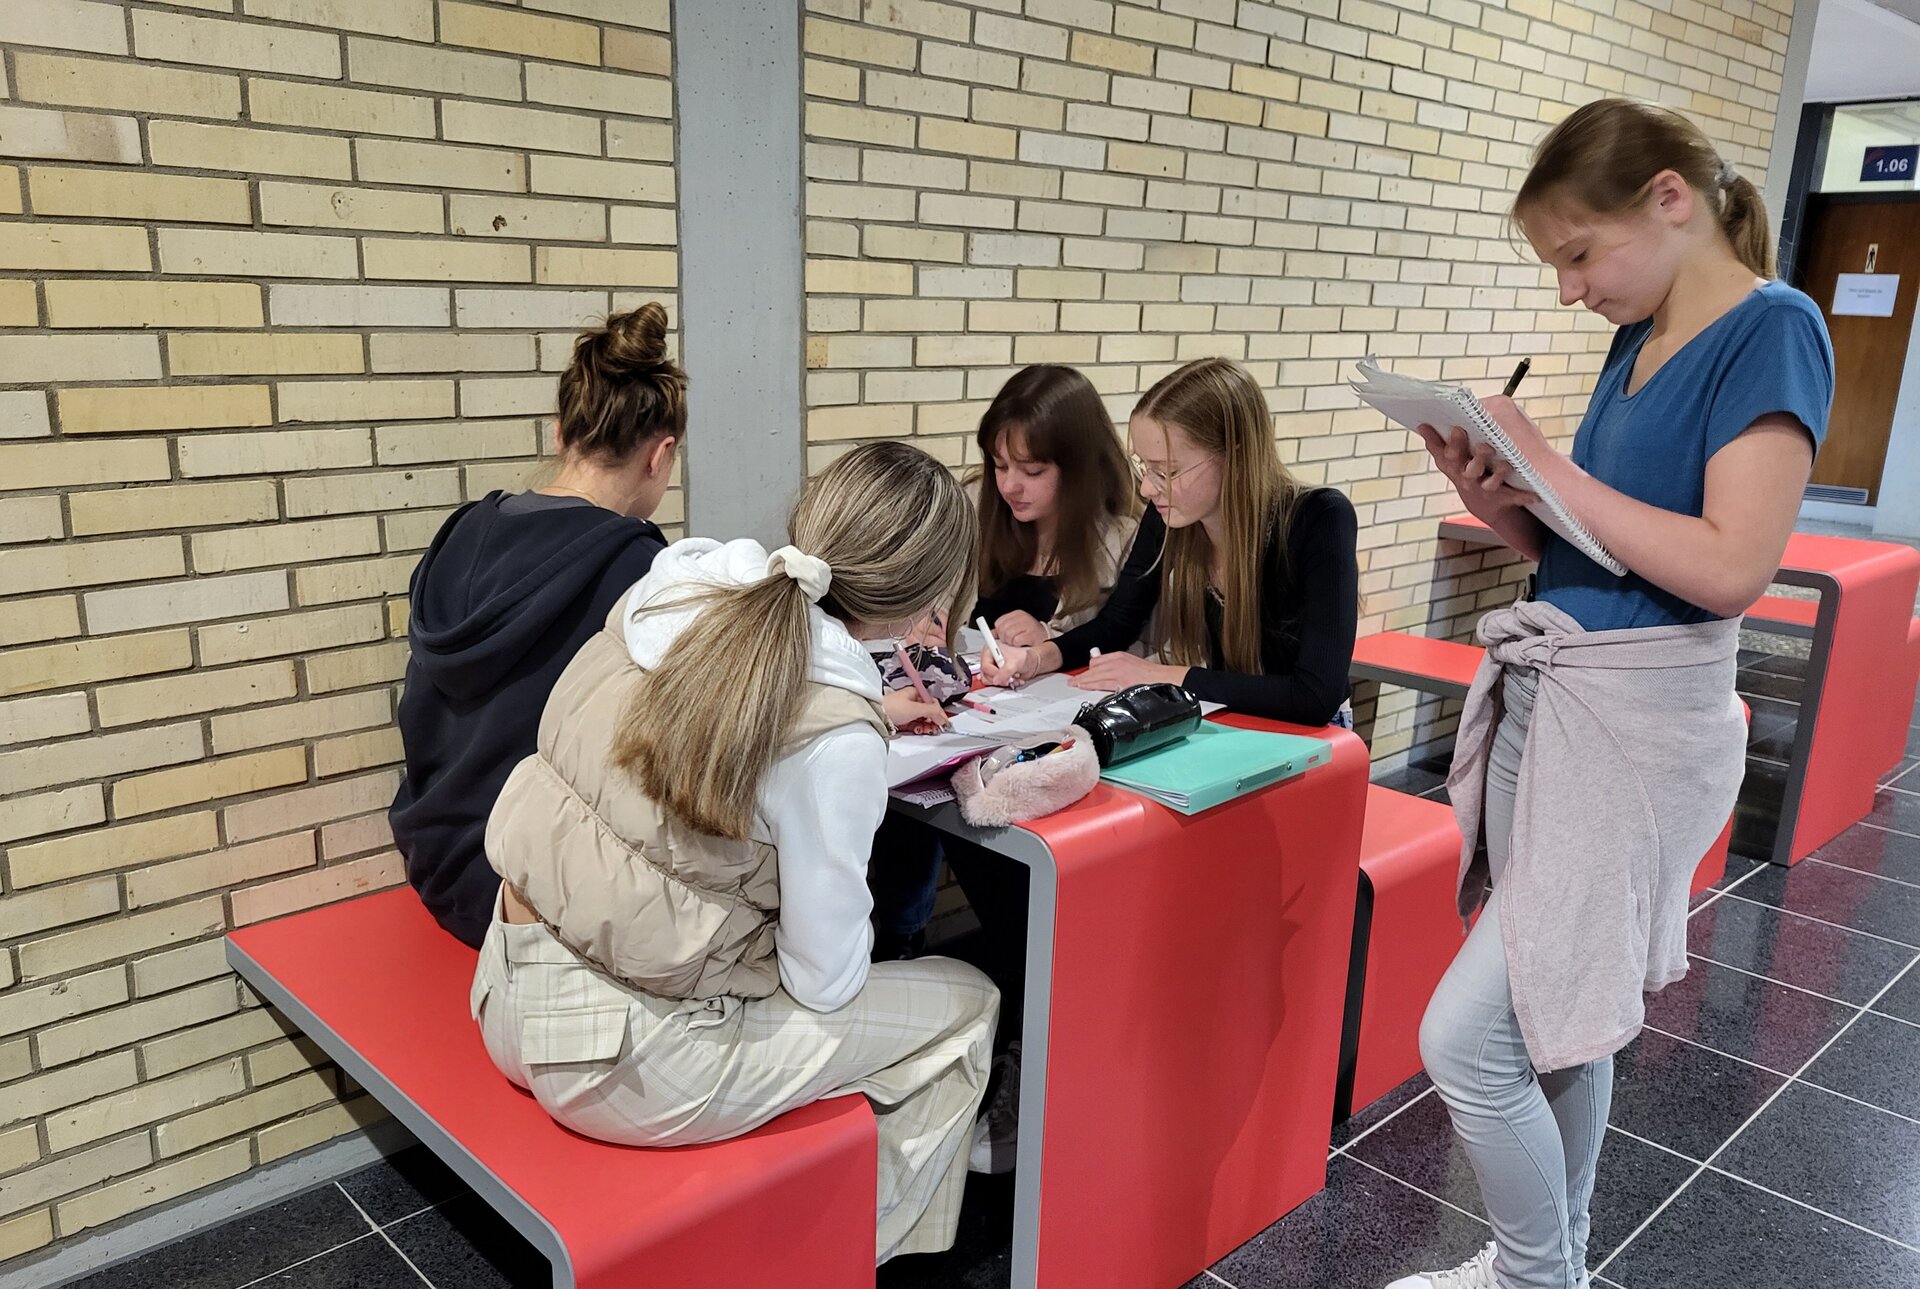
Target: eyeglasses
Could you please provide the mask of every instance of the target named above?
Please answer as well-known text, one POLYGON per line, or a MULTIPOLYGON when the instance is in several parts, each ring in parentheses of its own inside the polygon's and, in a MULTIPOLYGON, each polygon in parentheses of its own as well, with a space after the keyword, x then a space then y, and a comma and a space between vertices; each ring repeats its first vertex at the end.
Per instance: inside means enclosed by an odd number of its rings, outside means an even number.
POLYGON ((1149 466, 1135 454, 1129 453, 1129 459, 1135 472, 1153 485, 1158 490, 1166 490, 1179 477, 1206 464, 1209 458, 1170 470, 1164 470, 1158 467, 1149 466))

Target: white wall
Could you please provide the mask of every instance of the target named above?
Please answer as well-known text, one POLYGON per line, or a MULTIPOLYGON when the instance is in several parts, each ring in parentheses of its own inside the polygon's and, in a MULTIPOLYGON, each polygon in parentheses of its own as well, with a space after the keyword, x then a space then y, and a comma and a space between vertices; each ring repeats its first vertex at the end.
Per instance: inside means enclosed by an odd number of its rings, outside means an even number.
MULTIPOLYGON (((1820 0, 1814 35, 1814 47, 1803 94, 1806 102, 1835 102, 1904 97, 1920 93, 1920 24, 1869 0, 1820 0)), ((1920 4, 1915 4, 1916 16, 1920 16, 1920 4)), ((1796 7, 1796 22, 1803 11, 1796 7)))
POLYGON ((1920 176, 1897 182, 1862 180, 1863 153, 1871 146, 1920 144, 1920 121, 1909 119, 1871 119, 1839 110, 1835 114, 1826 152, 1824 172, 1816 186, 1819 192, 1897 192, 1913 190, 1920 176))
MULTIPOLYGON (((1798 110, 1788 119, 1788 105, 1797 102, 1847 102, 1920 96, 1920 21, 1920 0, 1797 0, 1794 37, 1812 25, 1811 47, 1801 65, 1796 40, 1790 43, 1770 177, 1785 181, 1797 132, 1798 110)), ((1869 523, 1878 535, 1920 536, 1920 326, 1914 327, 1876 506, 1868 508, 1808 503, 1803 516, 1869 523)), ((1853 124, 1841 124, 1828 149, 1827 171, 1837 181, 1826 190, 1902 190, 1902 185, 1859 183, 1860 149, 1869 144, 1918 142, 1911 134, 1898 138, 1856 136, 1853 124), (1850 169, 1850 178, 1840 183, 1841 175, 1850 169)), ((1770 183, 1769 198, 1777 211, 1785 196, 1770 183)))

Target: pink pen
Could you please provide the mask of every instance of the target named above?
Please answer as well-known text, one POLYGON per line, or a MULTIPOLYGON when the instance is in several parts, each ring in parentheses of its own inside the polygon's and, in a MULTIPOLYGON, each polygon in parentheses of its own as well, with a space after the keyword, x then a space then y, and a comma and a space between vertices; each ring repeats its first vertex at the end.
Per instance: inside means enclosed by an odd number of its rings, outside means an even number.
POLYGON ((990 705, 966 695, 962 695, 956 700, 962 705, 972 710, 991 715, 997 715, 997 710, 990 705))
POLYGON ((929 705, 938 706, 927 689, 921 677, 912 663, 903 644, 896 644, 896 654, 920 701, 929 705))

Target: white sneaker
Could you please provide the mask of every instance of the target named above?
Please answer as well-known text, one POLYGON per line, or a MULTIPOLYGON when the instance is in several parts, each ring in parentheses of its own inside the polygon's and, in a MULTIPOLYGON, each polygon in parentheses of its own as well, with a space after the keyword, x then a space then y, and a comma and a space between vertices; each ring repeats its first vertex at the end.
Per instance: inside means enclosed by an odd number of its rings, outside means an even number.
POLYGON ((1470 1260, 1451 1270, 1425 1272, 1393 1281, 1386 1289, 1498 1289, 1493 1274, 1492 1265, 1495 1254, 1495 1245, 1490 1241, 1470 1260))
MULTIPOLYGON (((1452 1270, 1423 1273, 1395 1281, 1386 1289, 1496 1289, 1492 1271, 1495 1245, 1490 1241, 1473 1259, 1452 1270)), ((1591 1273, 1583 1271, 1579 1289, 1592 1289, 1591 1273)))
POLYGON ((1013 1171, 1017 1150, 1020 1056, 1020 1044, 1014 1041, 993 1063, 998 1085, 993 1097, 974 1125, 969 1150, 969 1172, 996 1175, 1013 1171))

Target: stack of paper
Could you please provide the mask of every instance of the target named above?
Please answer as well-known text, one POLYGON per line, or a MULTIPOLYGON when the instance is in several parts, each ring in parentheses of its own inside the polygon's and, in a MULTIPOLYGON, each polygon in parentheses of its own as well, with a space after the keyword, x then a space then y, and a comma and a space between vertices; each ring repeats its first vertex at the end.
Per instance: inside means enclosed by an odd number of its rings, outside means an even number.
POLYGON ((1464 387, 1387 373, 1371 356, 1357 364, 1362 380, 1350 382, 1358 397, 1410 431, 1426 424, 1444 435, 1453 427, 1461 428, 1473 444, 1490 444, 1511 467, 1519 485, 1536 494, 1541 500, 1528 507, 1542 522, 1616 577, 1628 571, 1571 512, 1475 396, 1464 387))

